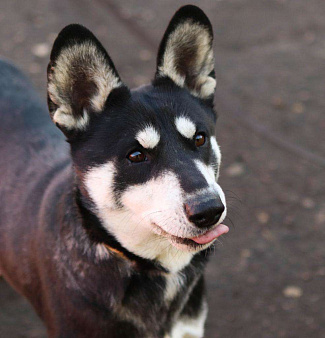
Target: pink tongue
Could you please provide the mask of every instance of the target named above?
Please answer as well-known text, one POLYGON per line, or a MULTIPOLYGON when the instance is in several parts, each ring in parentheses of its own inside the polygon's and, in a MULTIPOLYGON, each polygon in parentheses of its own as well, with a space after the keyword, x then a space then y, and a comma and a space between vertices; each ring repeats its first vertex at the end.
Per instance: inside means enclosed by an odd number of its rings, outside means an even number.
POLYGON ((199 244, 206 244, 212 241, 218 237, 224 234, 228 233, 229 229, 228 226, 227 226, 223 224, 219 224, 218 226, 208 231, 204 234, 190 239, 199 244))

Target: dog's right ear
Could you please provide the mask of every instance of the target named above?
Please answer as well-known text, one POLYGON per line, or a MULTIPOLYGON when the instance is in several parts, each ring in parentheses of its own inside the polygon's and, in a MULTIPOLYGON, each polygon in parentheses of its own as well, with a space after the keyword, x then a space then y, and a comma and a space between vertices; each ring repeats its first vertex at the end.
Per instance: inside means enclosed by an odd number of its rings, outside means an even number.
POLYGON ((48 104, 51 117, 58 127, 67 135, 73 132, 81 131, 86 129, 93 114, 100 114, 103 110, 110 94, 115 90, 127 89, 123 84, 117 72, 113 63, 104 48, 94 35, 87 29, 80 25, 74 24, 66 27, 61 31, 54 43, 52 50, 48 67, 48 104))

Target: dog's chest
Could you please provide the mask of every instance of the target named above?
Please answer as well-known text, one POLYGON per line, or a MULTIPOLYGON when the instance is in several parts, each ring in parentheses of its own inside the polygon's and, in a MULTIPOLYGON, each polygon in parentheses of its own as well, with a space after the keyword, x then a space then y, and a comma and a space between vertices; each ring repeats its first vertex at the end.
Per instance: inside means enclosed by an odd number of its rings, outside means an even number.
POLYGON ((140 331, 147 332, 152 332, 152 337, 159 337, 164 335, 166 330, 170 329, 183 310, 197 280, 199 276, 189 275, 182 273, 177 273, 173 274, 166 274, 158 276, 136 275, 132 277, 126 290, 124 298, 120 306, 117 307, 117 312, 121 319, 130 322, 137 327, 140 331))

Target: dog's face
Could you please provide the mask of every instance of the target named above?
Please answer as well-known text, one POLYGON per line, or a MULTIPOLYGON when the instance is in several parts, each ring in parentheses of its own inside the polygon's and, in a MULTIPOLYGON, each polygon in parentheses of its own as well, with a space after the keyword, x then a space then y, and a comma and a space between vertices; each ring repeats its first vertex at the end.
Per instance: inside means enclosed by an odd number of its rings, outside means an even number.
POLYGON ((209 21, 202 11, 193 6, 185 6, 177 12, 169 24, 159 49, 156 76, 152 84, 132 91, 123 84, 110 58, 98 40, 84 27, 76 25, 67 26, 59 35, 54 45, 48 70, 48 96, 51 117, 68 138, 79 184, 84 200, 102 222, 103 226, 128 250, 142 257, 157 260, 169 269, 179 269, 189 261, 194 253, 207 247, 221 234, 227 232, 227 227, 220 224, 226 215, 226 204, 224 194, 217 182, 221 156, 215 133, 216 118, 212 103, 216 82, 214 78, 212 43, 212 29, 209 21))

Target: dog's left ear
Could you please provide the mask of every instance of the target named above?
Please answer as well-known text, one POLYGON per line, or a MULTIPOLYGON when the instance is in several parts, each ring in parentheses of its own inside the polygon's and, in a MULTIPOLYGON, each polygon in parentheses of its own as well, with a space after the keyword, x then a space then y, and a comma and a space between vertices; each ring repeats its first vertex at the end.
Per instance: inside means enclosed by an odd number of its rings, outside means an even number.
POLYGON ((211 23, 202 10, 190 4, 179 9, 175 14, 171 20, 160 45, 157 60, 157 66, 156 79, 167 77, 179 86, 188 89, 193 95, 203 99, 212 99, 215 91, 216 83, 214 70, 213 41, 213 35, 211 23))

